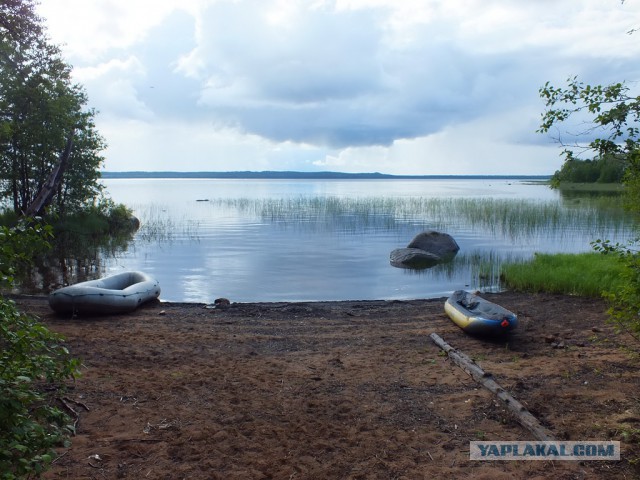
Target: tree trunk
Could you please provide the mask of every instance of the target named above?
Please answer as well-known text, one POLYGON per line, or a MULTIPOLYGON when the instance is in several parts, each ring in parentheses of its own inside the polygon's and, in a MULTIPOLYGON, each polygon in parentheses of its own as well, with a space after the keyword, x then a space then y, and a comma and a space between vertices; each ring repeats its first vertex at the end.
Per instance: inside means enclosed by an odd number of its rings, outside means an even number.
POLYGON ((45 208, 50 205, 63 177, 66 168, 73 144, 73 139, 76 129, 72 129, 67 140, 65 148, 61 154, 58 163, 53 169, 48 178, 35 198, 28 207, 24 213, 25 216, 43 215, 45 208))
POLYGON ((503 401, 519 423, 533 434, 535 438, 541 441, 554 441, 553 436, 525 407, 502 388, 498 383, 494 381, 490 373, 485 372, 471 359, 467 355, 451 346, 435 333, 431 333, 430 337, 434 343, 444 350, 453 361, 468 374, 503 401))

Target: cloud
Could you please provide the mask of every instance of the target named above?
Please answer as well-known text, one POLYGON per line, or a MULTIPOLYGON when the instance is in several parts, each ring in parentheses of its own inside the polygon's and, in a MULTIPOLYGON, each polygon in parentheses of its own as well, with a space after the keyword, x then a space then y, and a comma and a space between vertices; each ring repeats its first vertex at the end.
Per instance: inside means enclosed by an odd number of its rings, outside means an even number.
POLYGON ((121 59, 113 59, 101 64, 75 71, 75 78, 91 91, 92 106, 98 110, 105 109, 107 116, 112 116, 123 118, 149 119, 153 117, 153 112, 139 97, 139 91, 135 85, 138 79, 146 76, 146 68, 134 55, 121 59))
POLYGON ((390 90, 378 58, 381 33, 374 14, 370 12, 337 12, 325 9, 318 11, 298 7, 278 16, 278 2, 245 2, 241 4, 223 2, 205 10, 201 20, 203 34, 197 51, 191 55, 202 67, 200 74, 204 81, 199 103, 223 121, 272 140, 341 145, 369 143, 377 137, 379 118, 372 110, 380 108, 375 102, 390 90))
POLYGON ((54 41, 63 45, 69 61, 73 64, 82 64, 86 62, 101 62, 116 49, 126 49, 132 46, 146 41, 147 32, 175 12, 184 10, 194 12, 198 0, 57 0, 39 2, 38 11, 46 20, 48 31, 54 41))
POLYGON ((197 70, 203 86, 199 102, 225 123, 272 140, 311 143, 336 148, 371 145, 391 145, 395 139, 416 137, 436 132, 460 116, 473 117, 494 109, 500 100, 499 93, 488 88, 496 78, 507 78, 511 65, 503 58, 490 54, 471 56, 449 41, 453 27, 432 22, 401 42, 396 34, 390 35, 385 20, 385 9, 336 10, 332 8, 308 9, 300 7, 273 20, 278 2, 218 3, 207 9, 200 18, 199 46, 188 55, 191 75, 197 70))
POLYGON ((526 158, 529 163, 516 169, 536 171, 558 160, 549 138, 534 133, 544 106, 537 91, 548 80, 557 85, 573 74, 591 83, 638 79, 640 47, 636 37, 627 35, 640 8, 628 1, 623 5, 592 0, 523 2, 519 0, 404 0, 400 2, 385 0, 128 0, 59 0, 68 7, 53 9, 54 1, 41 6, 44 16, 51 19, 51 34, 63 40, 76 68, 76 78, 86 85, 91 102, 101 113, 97 124, 108 131, 108 165, 127 165, 126 152, 136 144, 130 131, 138 134, 138 149, 154 153, 138 155, 170 165, 179 151, 170 142, 188 143, 189 156, 180 169, 202 169, 209 160, 211 168, 234 169, 240 164, 249 169, 310 169, 338 167, 346 171, 369 170, 421 173, 445 173, 478 168, 512 170, 511 156, 526 158), (77 17, 72 28, 63 12, 72 10, 77 17))
POLYGON ((448 126, 433 134, 415 138, 397 140, 388 147, 345 148, 314 163, 319 169, 358 172, 366 169, 395 174, 421 175, 427 173, 449 175, 474 174, 483 175, 519 175, 530 174, 543 175, 551 173, 559 168, 558 151, 555 144, 541 135, 534 134, 537 124, 532 121, 528 122, 530 130, 522 130, 519 119, 531 117, 531 111, 508 111, 490 118, 482 117, 448 126))

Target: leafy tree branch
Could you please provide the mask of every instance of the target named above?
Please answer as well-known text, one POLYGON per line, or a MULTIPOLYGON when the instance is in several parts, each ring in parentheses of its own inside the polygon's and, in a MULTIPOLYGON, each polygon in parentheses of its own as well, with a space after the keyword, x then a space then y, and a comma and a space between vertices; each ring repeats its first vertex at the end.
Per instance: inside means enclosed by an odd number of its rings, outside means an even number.
MULTIPOLYGON (((583 84, 576 76, 568 79, 566 87, 554 87, 547 82, 540 90, 540 96, 545 102, 546 110, 542 116, 539 132, 544 133, 575 116, 588 116, 591 127, 589 133, 601 133, 586 145, 578 147, 594 152, 599 161, 612 160, 618 161, 622 171, 628 210, 635 215, 640 214, 640 96, 633 95, 627 83, 616 83, 604 86, 583 84)), ((611 305, 608 312, 610 319, 619 330, 630 334, 640 342, 640 254, 637 249, 638 239, 633 239, 626 245, 599 239, 593 243, 594 248, 604 254, 617 255, 624 268, 624 287, 616 291, 602 293, 611 305)), ((574 148, 565 148, 565 172, 577 168, 575 164, 574 148)))

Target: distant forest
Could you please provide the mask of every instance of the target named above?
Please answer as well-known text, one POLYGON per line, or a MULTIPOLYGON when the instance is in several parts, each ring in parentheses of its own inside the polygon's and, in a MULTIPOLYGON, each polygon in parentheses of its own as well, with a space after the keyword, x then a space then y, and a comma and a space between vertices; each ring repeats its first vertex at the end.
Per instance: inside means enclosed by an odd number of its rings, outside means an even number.
POLYGON ((624 178, 626 163, 625 158, 610 155, 601 157, 591 160, 583 160, 571 157, 564 163, 561 169, 555 172, 551 179, 551 186, 556 187, 563 183, 622 183, 624 178))
POLYGON ((317 172, 277 171, 242 171, 220 172, 202 172, 148 171, 129 171, 125 172, 102 172, 102 178, 110 179, 117 178, 206 178, 229 179, 503 179, 507 180, 514 179, 549 180, 552 176, 528 175, 392 175, 375 172, 367 173, 317 172))

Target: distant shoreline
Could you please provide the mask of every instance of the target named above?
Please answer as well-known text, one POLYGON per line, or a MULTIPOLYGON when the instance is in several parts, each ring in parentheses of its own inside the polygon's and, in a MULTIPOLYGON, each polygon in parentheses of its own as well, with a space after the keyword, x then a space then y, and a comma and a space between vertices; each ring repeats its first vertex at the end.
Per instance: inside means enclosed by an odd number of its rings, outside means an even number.
POLYGON ((355 179, 373 180, 398 179, 484 179, 507 180, 532 180, 545 181, 550 179, 552 175, 392 175, 375 172, 371 173, 347 173, 326 171, 322 172, 274 171, 246 171, 212 172, 203 171, 195 172, 155 171, 127 171, 125 172, 101 172, 102 178, 111 179, 159 178, 166 179, 173 178, 234 179, 355 179))

